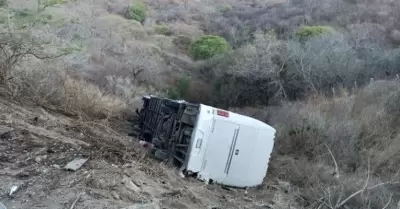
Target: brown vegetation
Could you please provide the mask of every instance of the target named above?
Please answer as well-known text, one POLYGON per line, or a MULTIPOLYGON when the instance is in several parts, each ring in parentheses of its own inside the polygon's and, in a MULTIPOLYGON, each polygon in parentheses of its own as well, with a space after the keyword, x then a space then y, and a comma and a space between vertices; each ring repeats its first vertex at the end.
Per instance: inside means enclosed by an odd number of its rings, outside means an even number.
POLYGON ((271 123, 278 129, 276 142, 275 159, 271 172, 283 179, 288 180, 293 184, 299 186, 304 199, 309 204, 318 205, 322 208, 340 208, 344 206, 352 208, 384 208, 387 203, 387 208, 395 208, 399 198, 396 194, 396 189, 400 181, 398 164, 400 160, 398 140, 399 138, 398 123, 392 119, 398 108, 398 104, 393 108, 399 93, 400 81, 376 81, 354 94, 349 94, 345 92, 332 98, 319 97, 303 102, 288 103, 280 107, 268 109, 271 123))
POLYGON ((0 80, 7 89, 9 98, 28 104, 32 104, 90 120, 107 119, 133 111, 139 104, 140 96, 147 93, 171 95, 193 101, 230 109, 267 122, 277 129, 276 147, 264 189, 268 192, 276 179, 290 182, 292 198, 277 198, 275 208, 283 208, 292 203, 302 208, 336 209, 343 208, 369 209, 378 208, 395 208, 400 199, 398 192, 400 154, 399 134, 400 116, 400 53, 399 44, 400 38, 399 1, 391 0, 340 0, 244 1, 147 1, 145 17, 140 22, 123 18, 132 1, 125 0, 83 1, 60 1, 59 7, 48 5, 37 11, 24 10, 25 6, 13 2, 12 9, 0 10, 1 29, 7 33, 0 34, 0 80), (205 34, 221 35, 233 46, 234 50, 207 60, 193 61, 188 55, 190 43, 205 34), (300 39, 294 35, 304 25, 317 26, 308 28, 332 28, 331 34, 306 32, 307 39, 300 39))

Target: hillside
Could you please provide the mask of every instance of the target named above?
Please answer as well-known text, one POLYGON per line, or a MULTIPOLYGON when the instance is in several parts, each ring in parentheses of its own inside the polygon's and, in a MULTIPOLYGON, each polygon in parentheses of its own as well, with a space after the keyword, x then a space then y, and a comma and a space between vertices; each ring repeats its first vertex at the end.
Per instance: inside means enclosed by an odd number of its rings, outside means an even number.
POLYGON ((8 209, 37 208, 70 208, 74 201, 79 195, 79 200, 74 208, 114 208, 119 209, 127 207, 135 208, 139 205, 155 208, 157 204, 162 208, 250 208, 262 208, 264 202, 259 202, 255 195, 264 193, 253 189, 246 193, 242 190, 231 189, 227 190, 217 186, 207 185, 194 179, 182 179, 174 169, 149 157, 136 140, 128 135, 124 130, 130 131, 131 124, 127 124, 98 121, 81 121, 42 109, 23 106, 0 99, 1 114, 0 123, 0 200, 8 209), (76 158, 89 158, 82 168, 76 171, 67 171, 63 169, 66 164, 76 158), (12 186, 18 186, 17 190, 12 196, 8 195, 12 186))
POLYGON ((75 208, 136 208, 140 206, 151 208, 258 208, 381 209, 400 207, 399 145, 400 89, 400 2, 395 0, 303 0, 244 1, 200 0, 191 1, 171 0, 139 1, 125 0, 0 0, 0 202, 11 208, 69 208, 79 195, 75 208), (147 156, 131 133, 131 120, 143 94, 152 94, 208 104, 254 117, 270 124, 277 129, 274 153, 265 183, 257 188, 246 190, 221 188, 217 185, 205 185, 193 179, 181 179, 175 170, 147 156), (61 167, 77 156, 89 158, 88 162, 76 172, 66 172, 61 167), (11 198, 7 194, 13 185, 20 187, 11 198))

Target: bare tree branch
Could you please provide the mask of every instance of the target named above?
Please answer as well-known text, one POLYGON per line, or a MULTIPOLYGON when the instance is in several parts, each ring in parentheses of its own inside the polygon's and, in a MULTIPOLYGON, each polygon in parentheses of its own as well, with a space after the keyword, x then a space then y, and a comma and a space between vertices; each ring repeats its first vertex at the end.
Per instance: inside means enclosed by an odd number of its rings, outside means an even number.
POLYGON ((1 72, 0 77, 0 81, 5 81, 9 80, 7 77, 20 60, 28 56, 32 56, 38 59, 44 60, 45 59, 52 59, 61 57, 66 55, 66 53, 55 55, 46 54, 39 51, 41 50, 42 43, 36 41, 28 37, 24 34, 0 33, 0 50, 3 55, 0 59, 1 72))
POLYGON ((337 180, 340 176, 337 162, 331 150, 325 142, 325 145, 327 148, 330 154, 335 166, 335 177, 337 180))
POLYGON ((335 205, 337 206, 333 207, 336 209, 341 207, 342 206, 351 199, 353 198, 367 189, 370 178, 370 164, 368 160, 368 162, 367 179, 366 179, 364 187, 356 192, 355 192, 348 197, 344 200, 341 202, 335 205))
POLYGON ((384 207, 381 209, 386 209, 389 205, 392 199, 392 194, 391 194, 388 201, 384 207))

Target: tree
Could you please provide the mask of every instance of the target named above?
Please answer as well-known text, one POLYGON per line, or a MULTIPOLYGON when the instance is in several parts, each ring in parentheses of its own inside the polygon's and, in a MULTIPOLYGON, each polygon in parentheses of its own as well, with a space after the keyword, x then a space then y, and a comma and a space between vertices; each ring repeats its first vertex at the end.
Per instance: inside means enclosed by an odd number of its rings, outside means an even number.
POLYGON ((8 0, 0 0, 0 7, 6 7, 8 4, 8 0))
POLYGON ((288 54, 283 56, 291 58, 288 61, 289 70, 298 74, 306 84, 306 88, 317 94, 322 93, 328 93, 333 88, 340 84, 345 84, 353 83, 357 77, 361 68, 357 58, 356 53, 348 43, 347 39, 340 34, 332 34, 319 37, 318 36, 310 39, 304 43, 300 43, 296 41, 287 42, 288 54))
POLYGON ((296 31, 296 37, 300 39, 301 40, 307 40, 311 38, 325 34, 329 34, 333 32, 333 29, 327 26, 304 26, 302 27, 296 31))
POLYGON ((52 55, 45 53, 43 48, 44 44, 25 33, 1 33, 0 36, 0 82, 7 82, 12 77, 9 77, 10 73, 14 68, 22 59, 32 56, 38 59, 47 59, 60 57, 66 55, 63 53, 56 55, 52 55))
POLYGON ((295 92, 301 92, 300 88, 303 88, 302 80, 298 78, 297 74, 287 71, 288 58, 284 57, 285 45, 280 41, 276 40, 275 36, 271 33, 265 34, 258 32, 255 36, 254 44, 249 44, 225 56, 223 60, 219 60, 217 65, 214 70, 214 74, 210 76, 213 80, 213 90, 212 95, 216 105, 226 107, 256 105, 266 105, 271 100, 278 100, 297 96, 295 92))
POLYGON ((145 4, 141 3, 137 3, 129 6, 127 12, 125 16, 128 19, 133 19, 143 24, 145 22, 147 13, 147 7, 145 4))
POLYGON ((231 50, 231 47, 227 41, 223 38, 219 36, 217 36, 207 35, 202 37, 191 44, 189 48, 189 53, 195 60, 208 59, 213 57, 219 54, 225 53, 231 50))

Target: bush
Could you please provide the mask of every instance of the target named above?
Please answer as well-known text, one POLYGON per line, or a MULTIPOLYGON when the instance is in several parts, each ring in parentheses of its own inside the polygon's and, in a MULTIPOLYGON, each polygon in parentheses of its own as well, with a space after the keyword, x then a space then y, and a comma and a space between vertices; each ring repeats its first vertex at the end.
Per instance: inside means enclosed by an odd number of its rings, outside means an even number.
POLYGON ((253 105, 267 105, 270 98, 269 85, 270 79, 263 77, 252 77, 249 75, 241 75, 226 73, 216 76, 212 81, 212 94, 211 98, 214 105, 222 107, 222 108, 237 107, 253 105))
POLYGON ((178 49, 186 52, 189 48, 190 45, 192 41, 191 37, 186 36, 182 35, 178 35, 180 36, 174 37, 173 42, 174 44, 178 49))
POLYGON ((385 104, 385 110, 391 117, 391 122, 394 126, 398 125, 398 121, 400 121, 400 91, 398 91, 391 94, 390 97, 385 104))
POLYGON ((224 4, 220 5, 217 5, 217 10, 223 13, 228 12, 232 10, 232 6, 228 4, 224 4))
POLYGON ((203 66, 206 68, 213 68, 201 70, 212 81, 213 91, 212 95, 214 104, 218 106, 229 107, 266 105, 271 101, 278 101, 283 98, 288 99, 292 99, 299 98, 304 91, 305 85, 302 78, 297 74, 295 70, 289 71, 287 64, 288 57, 284 52, 286 46, 281 41, 277 41, 272 34, 255 34, 255 39, 252 44, 239 48, 226 56, 222 56, 212 59, 210 63, 214 62, 213 66, 203 66))
POLYGON ((54 6, 60 4, 64 4, 65 2, 65 0, 45 0, 41 2, 43 4, 40 6, 44 7, 41 9, 44 9, 48 7, 54 6))
POLYGON ((169 25, 163 24, 159 25, 157 25, 154 29, 155 33, 168 36, 172 34, 171 33, 168 26, 169 25))
POLYGON ((55 62, 51 62, 52 66, 47 63, 41 63, 37 64, 27 63, 23 66, 31 66, 19 69, 12 73, 13 78, 10 82, 10 84, 14 99, 22 101, 29 101, 33 102, 37 105, 47 108, 55 109, 67 114, 84 116, 96 119, 103 119, 112 116, 118 115, 122 110, 126 108, 126 103, 119 97, 105 93, 96 85, 91 84, 81 79, 68 75, 61 65, 55 62), (59 68, 52 69, 55 65, 59 68))
POLYGON ((307 39, 318 36, 323 34, 327 34, 333 32, 333 29, 327 26, 304 26, 297 30, 295 36, 301 39, 307 39))
POLYGON ((225 53, 231 50, 231 47, 227 41, 223 38, 219 36, 215 36, 209 35, 208 36, 204 36, 199 39, 191 44, 189 48, 189 53, 195 60, 208 59, 213 57, 216 55, 220 54, 225 53))
POLYGON ((130 6, 129 5, 127 12, 125 16, 128 19, 133 19, 143 24, 146 18, 147 12, 147 7, 146 5, 141 3, 136 3, 138 4, 134 4, 130 6))
POLYGON ((395 192, 395 188, 384 182, 398 181, 397 173, 400 160, 399 149, 399 143, 398 124, 388 125, 392 116, 399 116, 398 104, 400 100, 398 90, 400 83, 396 81, 377 81, 370 84, 352 96, 344 96, 332 98, 318 97, 304 102, 288 103, 278 107, 268 107, 270 123, 278 130, 275 141, 274 158, 271 162, 271 168, 275 173, 271 176, 277 176, 295 186, 300 187, 305 199, 309 200, 331 198, 334 205, 339 205, 339 199, 350 198, 346 201, 342 201, 342 207, 328 206, 319 208, 352 208, 356 209, 379 208, 390 205, 386 208, 396 208, 397 201, 389 202, 391 193, 395 192), (362 190, 367 183, 368 187, 365 193, 352 196, 357 191, 362 190))
POLYGON ((0 0, 0 7, 6 7, 8 5, 8 1, 6 0, 0 0))
POLYGON ((185 76, 182 76, 178 78, 174 86, 167 89, 167 96, 172 99, 184 99, 190 86, 190 82, 189 78, 185 76))

